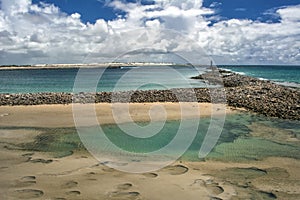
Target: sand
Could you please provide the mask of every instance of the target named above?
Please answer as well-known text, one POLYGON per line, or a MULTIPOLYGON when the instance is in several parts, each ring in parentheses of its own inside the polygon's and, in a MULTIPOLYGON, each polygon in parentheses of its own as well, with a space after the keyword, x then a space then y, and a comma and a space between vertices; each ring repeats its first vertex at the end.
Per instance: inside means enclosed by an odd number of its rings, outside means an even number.
POLYGON ((207 200, 216 199, 298 199, 300 193, 299 188, 299 171, 300 161, 286 158, 269 158, 263 161, 259 161, 247 163, 219 162, 214 161, 198 162, 176 162, 170 166, 157 171, 141 174, 133 174, 121 172, 107 167, 96 160, 89 154, 85 152, 76 152, 70 156, 62 158, 53 158, 45 153, 17 150, 8 150, 1 145, 0 164, 0 172, 1 176, 0 187, 0 194, 3 199, 68 199, 72 200, 81 199, 105 199, 130 200, 147 199, 156 200, 207 199, 207 200))
MULTIPOLYGON (((86 151, 75 151, 72 155, 60 158, 53 157, 50 153, 33 151, 20 148, 20 144, 32 142, 42 133, 37 129, 32 129, 28 127, 48 127, 52 128, 63 127, 73 127, 72 105, 45 105, 41 106, 30 106, 0 107, 0 199, 27 199, 80 200, 84 199, 95 200, 178 200, 187 199, 191 200, 246 199, 299 199, 300 195, 300 161, 296 159, 271 157, 264 160, 257 161, 253 160, 241 163, 233 162, 222 162, 211 160, 195 162, 187 162, 177 161, 171 165, 157 171, 140 174, 132 174, 118 171, 101 164, 86 151)), ((154 104, 131 104, 130 114, 135 121, 149 121, 149 110, 154 104)), ((110 104, 98 104, 96 107, 98 119, 103 124, 114 123, 110 104)), ((160 103, 168 112, 167 119, 181 119, 179 105, 175 103, 160 103)), ((202 117, 211 115, 211 104, 199 104, 202 117)), ((119 112, 118 115, 122 121, 126 121, 125 113, 119 112)), ((159 113, 154 113, 152 120, 161 120, 159 113)), ((197 115, 184 116, 190 118, 200 117, 197 115)), ((227 109, 227 113, 234 113, 234 110, 227 109)))
MULTIPOLYGON (((209 103, 182 103, 181 105, 178 103, 170 103, 145 103, 115 104, 103 103, 95 104, 95 108, 99 124, 110 124, 115 123, 116 118, 118 119, 118 123, 130 122, 131 118, 135 121, 149 121, 150 119, 149 111, 151 110, 151 120, 157 121, 164 120, 163 113, 166 112, 168 120, 177 120, 184 117, 185 119, 192 118, 206 117, 211 115, 213 111, 216 115, 229 114, 234 112, 234 110, 229 108, 224 109, 224 105, 214 105, 214 107, 209 103), (130 118, 125 108, 129 104, 130 118), (112 110, 117 108, 118 110, 114 117, 112 110), (185 109, 185 114, 183 117, 180 108, 185 109), (195 111, 197 108, 199 112, 195 111)), ((31 127, 75 127, 74 122, 72 109, 72 105, 38 105, 34 106, 0 106, 0 126, 31 127)), ((84 111, 88 105, 77 105, 76 108, 83 111, 84 118, 88 118, 92 116, 92 112, 86 114, 84 111)), ((96 124, 88 124, 92 126, 96 124)))

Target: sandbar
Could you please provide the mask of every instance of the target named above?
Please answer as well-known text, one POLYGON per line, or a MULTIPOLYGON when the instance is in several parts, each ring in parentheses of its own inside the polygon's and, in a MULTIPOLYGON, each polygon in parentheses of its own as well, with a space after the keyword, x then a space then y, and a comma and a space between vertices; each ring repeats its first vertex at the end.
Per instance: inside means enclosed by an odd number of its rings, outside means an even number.
MULTIPOLYGON (((118 103, 120 104, 100 103, 94 104, 97 117, 99 124, 109 124, 116 123, 116 118, 118 119, 117 123, 123 123, 132 121, 148 121, 152 120, 156 121, 160 120, 164 120, 164 113, 166 113, 166 119, 171 120, 189 119, 203 117, 209 117, 212 113, 215 115, 223 115, 233 113, 234 110, 221 104, 201 103, 171 103, 168 102, 164 103, 131 103, 127 104, 118 103), (113 109, 118 109, 118 113, 113 113, 113 109), (185 109, 184 117, 181 109, 185 109), (127 106, 129 106, 129 116, 128 113, 127 106), (151 111, 151 119, 149 113, 150 109, 151 111), (198 111, 194 112, 196 108, 198 111)), ((0 126, 29 127, 47 127, 51 128, 58 127, 75 127, 73 116, 72 104, 67 105, 46 105, 24 106, 0 106, 0 126)), ((80 105, 76 105, 76 108, 81 109, 85 111, 87 105, 82 104, 80 105)), ((90 113, 82 112, 86 118, 90 118, 94 113, 90 113)), ((92 126, 96 124, 88 124, 92 126)))

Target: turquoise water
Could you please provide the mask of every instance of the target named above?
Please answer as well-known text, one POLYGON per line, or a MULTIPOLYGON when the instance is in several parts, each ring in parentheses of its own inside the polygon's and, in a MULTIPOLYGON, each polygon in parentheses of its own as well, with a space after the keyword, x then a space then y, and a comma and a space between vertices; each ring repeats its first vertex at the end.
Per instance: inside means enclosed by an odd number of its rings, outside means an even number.
MULTIPOLYGON (((270 118, 242 112, 243 113, 228 115, 221 135, 216 146, 206 159, 220 160, 225 161, 236 161, 259 160, 268 157, 276 156, 300 159, 300 121, 283 120, 274 118, 270 118)), ((106 137, 114 144, 124 151, 142 154, 155 151, 167 145, 175 136, 181 121, 168 121, 159 133, 147 139, 136 138, 126 134, 115 124, 102 126, 106 137)), ((77 150, 83 150, 84 148, 75 129, 62 128, 60 129, 40 129, 45 133, 38 137, 34 143, 23 144, 23 148, 35 151, 40 151, 51 152, 55 157, 67 156, 77 150)), ((210 118, 202 118, 200 121, 197 135, 188 149, 180 159, 190 161, 199 161, 198 154, 208 127, 210 122, 210 118)), ((92 133, 89 139, 94 142, 98 150, 107 156, 114 156, 115 152, 119 157, 119 153, 107 147, 103 141, 94 139, 99 139, 98 132, 91 128, 92 133)), ((185 134, 190 134, 190 130, 185 128, 185 134)), ((146 123, 139 123, 141 126, 146 125, 146 123)), ((192 119, 189 123, 193 123, 192 119)), ((172 150, 176 152, 176 148, 172 150)))
MULTIPOLYGON (((191 67, 187 66, 172 66, 171 69, 175 70, 177 74, 175 75, 166 72, 167 67, 161 66, 146 66, 148 67, 125 68, 127 67, 119 68, 95 69, 85 69, 85 76, 83 81, 89 82, 95 75, 95 73, 103 73, 98 83, 97 91, 111 91, 115 90, 119 91, 132 90, 139 86, 138 88, 143 90, 156 89, 176 88, 197 87, 202 87, 205 85, 199 81, 190 79, 190 77, 198 75, 200 70, 204 71, 205 69, 191 67), (126 76, 123 75, 127 75, 125 80, 115 89, 116 83, 126 76)), ((42 69, 10 70, 0 70, 0 93, 26 93, 49 92, 72 92, 76 75, 78 74, 78 69, 72 68, 74 69, 42 69)))
POLYGON ((299 87, 300 85, 300 66, 283 66, 277 65, 271 66, 273 65, 259 66, 232 66, 222 65, 218 67, 222 68, 227 69, 250 76, 260 78, 266 79, 281 83, 287 85, 295 86, 299 87))
MULTIPOLYGON (((189 78, 199 74, 206 70, 205 68, 196 68, 189 66, 171 66, 178 74, 174 75, 166 71, 164 66, 146 66, 148 67, 128 68, 114 68, 102 69, 103 75, 98 83, 97 91, 111 91, 115 90, 120 91, 140 89, 144 90, 155 89, 198 87, 206 87, 206 85, 200 81, 191 79, 189 78), (116 87, 116 83, 129 74, 128 78, 116 87)), ((26 93, 49 92, 72 92, 75 78, 78 72, 78 69, 28 69, 26 70, 0 70, 0 93, 26 93)), ((300 85, 300 66, 219 66, 219 67, 228 69, 251 76, 272 80, 287 85, 299 87, 300 85)), ((88 84, 89 79, 93 77, 95 73, 95 69, 86 70, 86 75, 83 80, 88 84)))

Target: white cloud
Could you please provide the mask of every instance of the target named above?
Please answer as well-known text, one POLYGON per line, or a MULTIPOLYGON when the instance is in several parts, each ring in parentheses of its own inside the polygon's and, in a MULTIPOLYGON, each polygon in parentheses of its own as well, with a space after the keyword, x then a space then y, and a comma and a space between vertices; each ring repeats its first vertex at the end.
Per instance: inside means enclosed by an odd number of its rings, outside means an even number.
POLYGON ((223 4, 220 2, 212 2, 209 7, 211 8, 215 8, 220 6, 223 4))
POLYGON ((282 21, 293 22, 298 22, 299 24, 300 20, 300 5, 297 6, 287 7, 279 9, 278 9, 276 13, 278 13, 282 19, 282 21))
POLYGON ((70 63, 111 61, 112 59, 129 50, 140 49, 147 49, 161 54, 154 54, 150 57, 148 52, 143 52, 144 57, 135 56, 140 59, 162 59, 165 52, 185 52, 188 58, 193 53, 195 62, 199 62, 201 56, 195 52, 203 50, 214 58, 218 64, 225 63, 243 64, 248 63, 277 63, 300 64, 300 54, 299 50, 300 42, 300 5, 280 8, 274 11, 281 19, 280 23, 266 23, 250 20, 233 19, 220 21, 211 26, 209 19, 215 15, 213 8, 204 8, 201 0, 156 0, 154 5, 142 5, 138 3, 124 3, 120 1, 105 1, 107 5, 126 13, 126 16, 108 21, 99 18, 94 24, 82 22, 79 12, 68 15, 53 5, 44 3, 34 4, 29 0, 1 0, 0 19, 0 64, 24 64, 47 63, 70 63), (169 32, 163 29, 170 29, 169 32))
POLYGON ((150 28, 159 28, 160 26, 160 21, 157 19, 153 20, 147 20, 145 23, 146 26, 150 28))
POLYGON ((4 13, 8 15, 15 15, 19 13, 24 13, 28 12, 31 1, 29 0, 13 0, 7 1, 9 0, 5 0, 1 1, 1 7, 4 13))

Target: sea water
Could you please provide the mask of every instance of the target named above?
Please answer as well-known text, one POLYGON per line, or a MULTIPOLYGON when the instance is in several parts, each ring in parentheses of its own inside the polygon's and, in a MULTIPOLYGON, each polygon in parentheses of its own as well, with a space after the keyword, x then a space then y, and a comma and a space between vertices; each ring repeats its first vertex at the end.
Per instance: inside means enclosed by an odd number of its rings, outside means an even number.
MULTIPOLYGON (((118 91, 135 90, 137 89, 142 90, 159 89, 197 87, 205 87, 204 83, 198 80, 189 79, 192 77, 204 72, 205 68, 197 68, 189 66, 173 66, 169 67, 163 66, 148 66, 144 67, 131 67, 109 68, 85 69, 83 70, 85 74, 81 81, 85 81, 89 84, 89 80, 95 77, 95 75, 99 74, 96 91, 100 92, 103 91, 118 91), (175 70, 173 74, 166 70, 167 69, 175 70)), ((0 93, 26 93, 49 92, 73 92, 74 82, 79 70, 75 68, 71 69, 28 69, 0 70, 0 93)), ((91 90, 93 90, 93 86, 91 83, 91 90)))
POLYGON ((296 87, 300 87, 300 66, 285 65, 250 65, 244 66, 246 65, 236 66, 224 65, 220 65, 219 67, 224 69, 228 69, 235 72, 245 75, 254 77, 262 79, 266 79, 283 85, 296 87))
MULTIPOLYGON (((130 67, 111 68, 103 69, 102 74, 97 84, 97 91, 119 91, 134 90, 138 89, 142 90, 157 89, 179 88, 194 87, 209 87, 200 80, 189 79, 200 74, 207 70, 205 67, 179 66, 171 66, 177 73, 177 75, 165 73, 166 66, 147 66, 145 67, 138 67, 134 68, 130 67), (120 81, 126 74, 130 74, 125 81, 120 81), (116 86, 118 82, 122 83, 116 86)), ((74 69, 28 69, 0 70, 0 93, 26 93, 49 92, 72 92, 73 90, 75 78, 78 73, 78 69, 72 68, 74 69)), ((247 75, 259 78, 271 80, 288 86, 300 87, 300 66, 244 66, 230 66, 220 65, 219 68, 223 68, 247 75)), ((94 76, 95 69, 91 69, 86 72, 90 72, 90 76, 94 76)), ((84 78, 89 81, 89 74, 84 78)))

